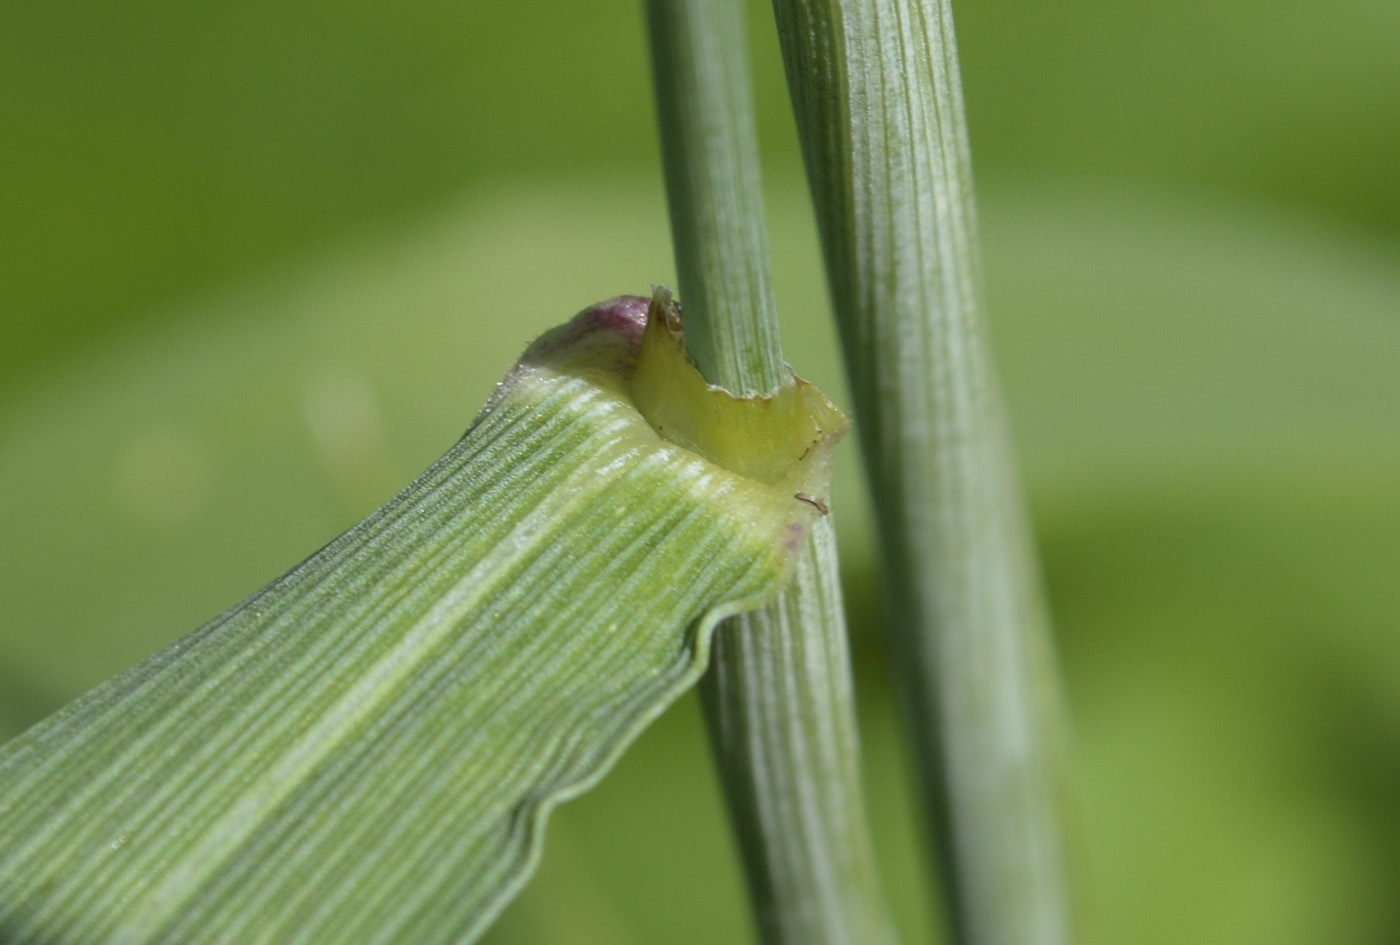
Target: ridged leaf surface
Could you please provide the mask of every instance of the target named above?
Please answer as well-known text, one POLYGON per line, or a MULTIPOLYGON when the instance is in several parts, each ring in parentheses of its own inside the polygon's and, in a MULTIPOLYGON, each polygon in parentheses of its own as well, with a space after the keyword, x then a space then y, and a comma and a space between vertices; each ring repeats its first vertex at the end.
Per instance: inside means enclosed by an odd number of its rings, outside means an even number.
MULTIPOLYGON (((0 751, 0 942, 51 945, 111 943, 444 943, 471 941, 529 876, 550 806, 593 784, 636 733, 699 676, 714 621, 769 597, 786 579, 790 558, 816 515, 787 479, 775 486, 742 476, 658 435, 635 403, 630 379, 644 343, 679 350, 668 332, 643 333, 647 300, 626 297, 594 307, 535 342, 460 442, 389 503, 286 575, 190 635, 45 721, 0 751)), ((825 478, 825 465, 803 454, 804 489, 825 478)), ((807 445, 826 456, 831 430, 807 445)))

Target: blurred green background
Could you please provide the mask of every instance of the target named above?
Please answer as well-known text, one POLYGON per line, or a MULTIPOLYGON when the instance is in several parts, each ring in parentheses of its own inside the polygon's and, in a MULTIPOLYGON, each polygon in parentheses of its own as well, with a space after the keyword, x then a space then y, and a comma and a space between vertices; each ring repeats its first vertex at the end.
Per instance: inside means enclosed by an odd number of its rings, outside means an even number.
MULTIPOLYGON (((1400 5, 1392 0, 1037 4, 973 0, 956 5, 996 344, 1041 545, 1077 737, 1084 856, 1099 941, 1115 943, 1400 943, 1400 326, 1400 5)), ((376 505, 451 443, 527 340, 591 301, 673 280, 638 4, 611 0, 417 5, 56 1, 0 4, 0 732, 3 739, 274 577, 376 505)), ((751 932, 693 701, 685 700, 642 739, 603 786, 557 815, 540 877, 491 934, 492 943, 744 942, 751 932)), ((848 445, 837 500, 853 622, 872 807, 885 870, 909 942, 937 940, 873 625, 874 569, 861 486, 848 445)), ((845 401, 768 10, 755 4, 752 29, 774 251, 789 359, 845 401)))

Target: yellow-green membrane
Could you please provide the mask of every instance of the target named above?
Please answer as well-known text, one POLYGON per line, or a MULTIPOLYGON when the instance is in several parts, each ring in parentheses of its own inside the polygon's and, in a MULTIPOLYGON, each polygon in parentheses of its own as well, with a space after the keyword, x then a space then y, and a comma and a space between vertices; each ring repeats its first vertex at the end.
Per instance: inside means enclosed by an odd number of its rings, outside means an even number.
POLYGON ((636 734, 700 675, 714 622, 767 600, 787 579, 793 554, 820 513, 831 449, 845 422, 814 390, 793 380, 770 400, 737 400, 708 387, 676 347, 679 315, 668 300, 627 297, 596 305, 538 340, 509 374, 462 440, 389 503, 284 576, 173 645, 80 699, 0 750, 0 942, 7 943, 441 943, 472 941, 527 879, 539 852, 542 825, 552 806, 594 784, 636 734), (666 379, 650 379, 639 365, 665 365, 666 379))

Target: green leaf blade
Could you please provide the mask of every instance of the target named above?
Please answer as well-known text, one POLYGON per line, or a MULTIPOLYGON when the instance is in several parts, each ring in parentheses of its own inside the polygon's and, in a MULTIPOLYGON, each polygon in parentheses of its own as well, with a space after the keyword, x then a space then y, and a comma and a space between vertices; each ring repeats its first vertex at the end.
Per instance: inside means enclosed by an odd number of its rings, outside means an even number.
POLYGON ((425 474, 364 522, 231 611, 38 726, 0 751, 0 940, 45 942, 470 941, 529 876, 549 808, 594 783, 641 728, 699 676, 714 621, 769 597, 786 580, 791 543, 811 525, 812 510, 783 491, 737 475, 659 437, 631 401, 628 372, 640 347, 640 299, 591 310, 535 344, 464 438, 425 474))

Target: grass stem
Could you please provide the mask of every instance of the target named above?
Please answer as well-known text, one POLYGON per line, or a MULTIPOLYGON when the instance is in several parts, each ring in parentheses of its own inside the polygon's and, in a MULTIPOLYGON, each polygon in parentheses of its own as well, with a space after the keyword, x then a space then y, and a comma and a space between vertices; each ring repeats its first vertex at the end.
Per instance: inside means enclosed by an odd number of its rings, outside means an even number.
POLYGON ((688 353, 705 378, 737 395, 772 392, 785 378, 770 271, 742 6, 737 0, 649 0, 647 7, 662 150, 680 290, 686 317, 685 341, 688 353))
POLYGON ((942 863, 957 940, 965 945, 1059 945, 1073 941, 1075 924, 1062 823, 1064 766, 1058 684, 1050 655, 1048 624, 984 324, 969 156, 949 0, 773 0, 867 462, 876 501, 891 616, 888 641, 893 666, 902 679, 936 849, 942 863))
MULTIPOLYGON (((713 668, 701 682, 708 727, 764 942, 770 945, 884 945, 896 940, 874 866, 860 789, 854 706, 833 532, 824 518, 804 544, 793 583, 764 608, 722 623, 715 634, 713 668)), ((685 324, 687 352, 709 381, 737 393, 771 392, 789 380, 781 356, 766 245, 741 4, 735 0, 649 0, 648 10, 666 179, 685 324)))

